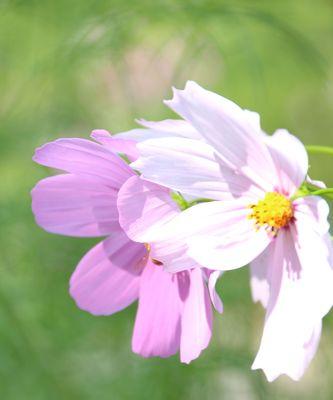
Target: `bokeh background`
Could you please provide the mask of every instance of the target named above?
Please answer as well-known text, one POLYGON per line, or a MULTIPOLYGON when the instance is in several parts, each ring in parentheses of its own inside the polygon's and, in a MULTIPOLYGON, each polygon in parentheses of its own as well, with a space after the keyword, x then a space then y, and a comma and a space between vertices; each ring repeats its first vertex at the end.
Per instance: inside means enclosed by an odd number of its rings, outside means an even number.
MULTIPOLYGON (((297 135, 307 144, 333 145, 333 3, 329 0, 260 1, 178 0, 133 1, 115 0, 0 0, 0 349, 0 397, 7 400, 82 399, 152 399, 156 400, 195 399, 333 399, 333 314, 326 317, 319 351, 301 382, 295 383, 284 377, 269 385, 260 371, 251 372, 250 367, 257 351, 263 324, 264 311, 251 301, 247 268, 227 274, 218 287, 225 304, 225 315, 216 317, 212 343, 199 359, 188 366, 179 364, 178 355, 167 360, 155 359, 144 360, 131 353, 130 342, 136 305, 111 317, 94 317, 76 308, 68 293, 68 280, 77 262, 97 240, 69 238, 48 234, 35 225, 30 208, 30 190, 37 181, 50 173, 47 169, 31 163, 34 148, 50 140, 68 136, 87 137, 93 128, 103 128, 116 132, 135 127, 134 118, 142 117, 153 120, 172 117, 172 112, 162 105, 162 99, 171 97, 171 85, 182 88, 187 79, 191 79, 236 101, 245 108, 256 110, 261 114, 263 127, 269 133, 282 126, 297 135)), ((331 187, 333 159, 328 156, 311 156, 311 177, 324 179, 331 187)))

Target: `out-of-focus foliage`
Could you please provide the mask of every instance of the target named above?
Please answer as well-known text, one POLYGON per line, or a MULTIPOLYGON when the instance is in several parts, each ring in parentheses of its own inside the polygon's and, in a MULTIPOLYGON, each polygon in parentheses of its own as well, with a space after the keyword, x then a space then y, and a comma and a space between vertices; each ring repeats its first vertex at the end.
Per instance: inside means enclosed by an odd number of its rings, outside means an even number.
MULTIPOLYGON (((333 316, 325 318, 323 336, 317 356, 301 382, 297 384, 284 377, 271 384, 267 384, 261 372, 249 370, 259 344, 264 314, 260 307, 251 303, 247 268, 227 274, 221 281, 219 289, 225 304, 225 314, 216 318, 214 338, 208 350, 189 366, 181 365, 177 358, 143 360, 131 353, 130 344, 135 306, 112 317, 95 318, 77 309, 67 293, 68 279, 77 262, 97 240, 67 238, 45 233, 35 225, 31 214, 29 192, 33 185, 50 172, 30 162, 34 148, 49 140, 65 136, 87 137, 93 128, 104 128, 117 132, 134 126, 134 118, 160 119, 172 116, 161 100, 171 96, 170 86, 183 87, 186 80, 191 79, 236 101, 244 107, 261 113, 263 126, 269 133, 280 127, 287 128, 308 144, 333 145, 333 23, 333 4, 329 0, 275 1, 163 0, 150 1, 90 0, 1 0, 0 5, 0 276, 0 392, 2 399, 42 400, 47 399, 205 399, 333 399, 333 316)), ((332 157, 311 156, 311 177, 324 179, 332 187, 332 157)))

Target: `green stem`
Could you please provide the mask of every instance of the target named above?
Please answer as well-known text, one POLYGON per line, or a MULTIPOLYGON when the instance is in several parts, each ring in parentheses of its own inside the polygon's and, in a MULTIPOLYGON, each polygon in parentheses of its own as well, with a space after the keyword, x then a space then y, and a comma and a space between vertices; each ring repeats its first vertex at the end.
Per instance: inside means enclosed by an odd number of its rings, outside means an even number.
POLYGON ((188 202, 188 208, 201 203, 213 201, 209 199, 199 198, 201 199, 198 199, 188 202))
POLYGON ((321 189, 314 191, 308 194, 311 195, 320 195, 318 196, 322 195, 329 194, 333 193, 333 188, 324 188, 326 189, 321 189))
POLYGON ((317 195, 318 196, 330 194, 333 194, 333 188, 324 188, 326 189, 321 189, 313 191, 299 193, 292 197, 292 200, 294 200, 298 198, 309 196, 313 196, 317 195))
POLYGON ((313 154, 323 154, 332 155, 333 157, 333 148, 328 146, 306 145, 308 146, 305 146, 308 153, 313 154))
POLYGON ((172 199, 176 202, 181 210, 184 210, 188 208, 189 207, 188 203, 185 199, 181 194, 182 193, 176 192, 172 192, 171 195, 172 199))

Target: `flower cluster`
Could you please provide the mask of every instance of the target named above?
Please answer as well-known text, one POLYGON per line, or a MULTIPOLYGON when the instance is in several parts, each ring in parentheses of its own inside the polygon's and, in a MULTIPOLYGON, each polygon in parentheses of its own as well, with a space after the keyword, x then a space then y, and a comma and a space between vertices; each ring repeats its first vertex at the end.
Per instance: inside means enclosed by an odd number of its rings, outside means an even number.
POLYGON ((322 182, 312 182, 308 176, 308 155, 302 143, 285 130, 278 130, 271 137, 262 131, 258 114, 242 109, 231 101, 202 88, 194 82, 188 82, 184 90, 174 90, 173 100, 164 102, 183 119, 156 122, 138 121, 143 127, 111 136, 106 130, 94 130, 91 136, 96 141, 74 138, 59 139, 36 150, 34 162, 66 172, 40 181, 32 191, 32 207, 37 223, 47 231, 59 234, 83 237, 107 236, 104 240, 88 252, 79 263, 70 280, 70 293, 80 308, 96 315, 110 315, 123 309, 138 299, 138 306, 132 341, 132 351, 145 357, 156 356, 167 357, 179 351, 181 361, 187 363, 198 357, 208 345, 211 337, 214 308, 222 314, 223 306, 214 286, 223 272, 250 265, 253 301, 260 301, 267 312, 260 347, 252 368, 262 368, 270 382, 285 373, 295 380, 299 380, 315 354, 320 339, 322 319, 333 305, 333 250, 327 221, 329 208, 325 200, 316 194, 326 192, 322 182))

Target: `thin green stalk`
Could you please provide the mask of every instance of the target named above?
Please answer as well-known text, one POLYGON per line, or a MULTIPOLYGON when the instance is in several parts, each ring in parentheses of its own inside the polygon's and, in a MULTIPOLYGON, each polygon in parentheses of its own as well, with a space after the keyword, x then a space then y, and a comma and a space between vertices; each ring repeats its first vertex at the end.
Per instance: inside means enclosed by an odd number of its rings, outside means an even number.
POLYGON ((309 154, 321 154, 332 155, 333 157, 333 148, 328 146, 306 145, 308 146, 305 146, 309 154))
POLYGON ((304 192, 300 192, 296 194, 292 197, 292 200, 303 197, 316 195, 318 196, 325 195, 323 196, 333 194, 333 188, 324 188, 326 189, 321 189, 313 191, 304 192))
POLYGON ((188 208, 192 207, 193 206, 198 204, 213 201, 209 199, 199 198, 201 199, 198 199, 188 202, 188 208))
POLYGON ((318 195, 333 194, 333 188, 324 188, 326 189, 321 189, 311 192, 310 195, 318 195))

